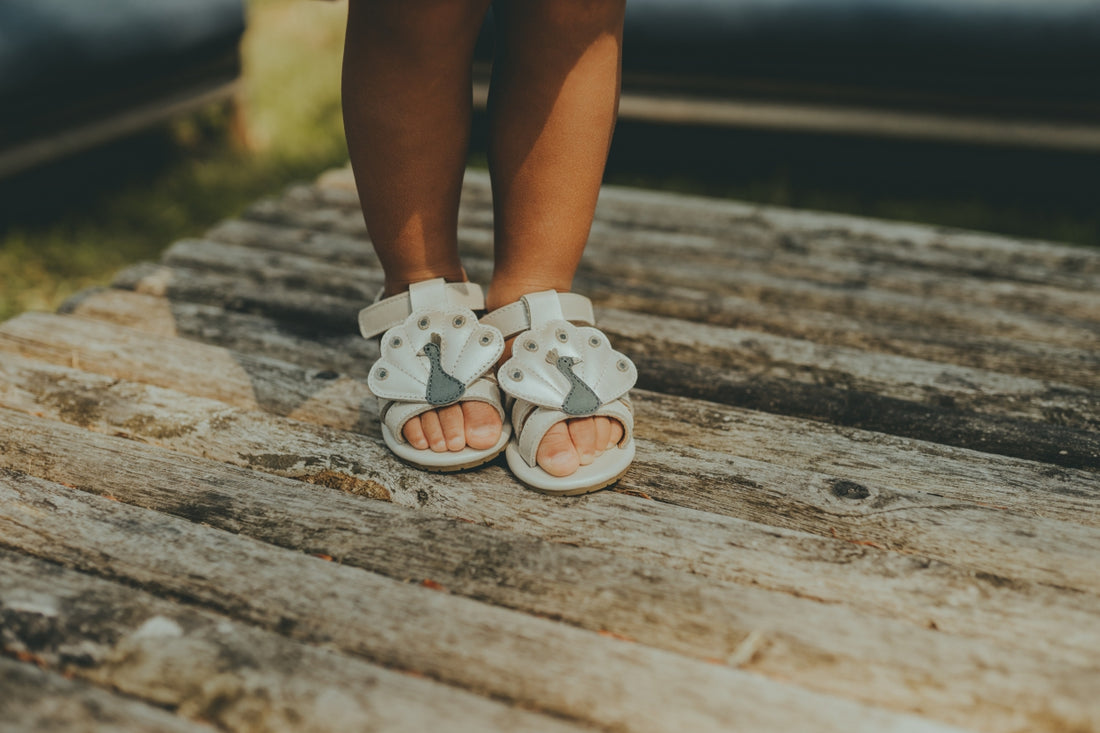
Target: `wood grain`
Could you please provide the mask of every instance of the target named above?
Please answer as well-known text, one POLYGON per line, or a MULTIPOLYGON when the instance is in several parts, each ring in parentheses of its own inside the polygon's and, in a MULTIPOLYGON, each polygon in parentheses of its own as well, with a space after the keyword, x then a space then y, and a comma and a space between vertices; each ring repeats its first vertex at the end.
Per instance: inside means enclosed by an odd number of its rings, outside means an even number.
MULTIPOLYGON (((971 410, 1041 420, 1057 409, 1063 423, 1085 427, 1100 427, 1100 404, 1090 390, 933 362, 824 345, 738 329, 732 329, 613 309, 601 310, 600 326, 623 342, 617 346, 637 354, 704 365, 759 378, 777 375, 805 384, 835 384, 848 391, 861 390, 881 396, 928 404, 949 402, 960 410, 971 410)), ((164 256, 165 264, 237 273, 249 280, 271 284, 296 282, 295 286, 320 290, 326 282, 325 292, 366 303, 372 288, 362 284, 380 281, 381 273, 314 261, 295 255, 279 255, 244 247, 194 240, 178 242, 164 256)))
MULTIPOLYGON (((602 187, 596 220, 608 225, 652 233, 675 234, 703 235, 705 241, 734 239, 760 243, 760 247, 774 249, 774 237, 793 236, 805 238, 805 247, 839 258, 856 261, 878 259, 912 268, 937 267, 947 271, 968 273, 977 279, 1002 279, 1055 284, 1072 289, 1090 290, 1100 272, 1100 254, 1084 248, 951 228, 762 205, 712 198, 613 186, 602 187)), ((258 214, 280 209, 297 210, 318 209, 333 217, 329 210, 343 211, 354 225, 358 202, 350 170, 326 172, 315 184, 290 187, 282 196, 257 202, 249 211, 258 214)), ((489 215, 491 195, 487 174, 472 168, 466 174, 463 196, 464 208, 483 223, 489 215)))
MULTIPOLYGON (((618 334, 610 325, 606 330, 612 338, 622 337, 625 351, 641 365, 639 386, 680 395, 830 422, 1052 463, 1070 468, 1092 468, 1100 465, 1100 439, 1089 425, 1096 421, 1091 407, 1096 398, 1077 387, 1052 384, 1039 388, 1046 399, 1055 401, 1046 413, 1058 412, 1063 391, 1068 401, 1068 426, 1013 415, 980 413, 954 407, 957 397, 966 402, 965 391, 974 393, 973 370, 929 363, 926 369, 940 372, 939 383, 923 388, 924 402, 905 398, 915 393, 880 362, 915 362, 897 357, 862 356, 862 361, 834 369, 817 366, 812 355, 831 347, 815 347, 808 343, 746 332, 741 353, 753 357, 742 365, 731 356, 728 368, 648 354, 640 348, 630 351, 629 334, 618 334), (778 342, 790 347, 772 354, 767 346, 778 342), (783 358, 801 352, 806 356, 789 364, 783 358), (757 342, 762 353, 754 354, 757 342)), ((286 321, 294 328, 323 333, 354 333, 355 316, 364 300, 346 300, 333 295, 313 298, 310 290, 286 291, 281 283, 306 277, 291 270, 271 271, 252 286, 234 276, 159 266, 134 268, 121 274, 115 284, 141 292, 264 314, 286 321)), ((993 394, 982 406, 986 410, 999 401, 1006 411, 1021 403, 993 394)), ((674 357, 683 357, 679 349, 671 348, 674 357)), ((1030 409, 1042 411, 1042 402, 1030 409)))
MULTIPOLYGON (((144 730, 210 724, 224 730, 865 730, 1100 731, 1100 573, 1100 252, 978 233, 607 187, 574 288, 594 298, 602 327, 641 367, 636 399, 638 459, 613 491, 556 500, 525 490, 498 461, 477 471, 438 476, 409 469, 384 448, 365 377, 378 346, 357 336, 356 315, 382 284, 350 174, 342 169, 249 207, 243 215, 117 276, 116 287, 79 294, 58 315, 25 314, 0 326, 0 684, 21 692, 11 724, 144 730)), ((492 194, 486 174, 468 174, 457 231, 467 273, 487 282, 493 266, 492 194)))
MULTIPOLYGON (((0 425, 10 437, 0 442, 6 456, 0 466, 310 553, 322 554, 393 577, 429 577, 455 592, 561 619, 583 627, 610 630, 658 646, 710 658, 733 631, 694 621, 706 602, 691 600, 731 582, 837 604, 940 631, 995 640, 1004 645, 1044 652, 1057 647, 1062 659, 1087 667, 1100 649, 1094 602, 1034 584, 997 578, 922 558, 897 555, 873 548, 708 517, 618 495, 578 511, 566 508, 556 526, 552 508, 524 523, 492 522, 493 534, 463 517, 398 509, 386 503, 366 503, 280 479, 48 421, 0 409, 0 425), (543 545, 535 539, 558 540, 569 525, 583 531, 619 517, 638 517, 632 522, 619 519, 617 534, 629 554, 610 554, 600 543, 543 545), (653 597, 651 583, 635 588, 636 577, 669 577, 663 568, 691 573, 675 580, 677 599, 653 597), (688 604, 685 614, 637 612, 654 604, 688 604), (556 587, 569 588, 562 599, 545 593, 556 587), (646 542, 645 528, 664 539, 646 542), (649 621, 656 616, 664 620, 656 627, 649 621), (579 592, 589 582, 591 592, 579 592)), ((772 616, 744 606, 740 590, 727 589, 719 605, 759 624, 772 616)), ((783 607, 788 601, 768 594, 762 608, 783 607)), ((535 512, 521 503, 513 511, 535 512)))
MULTIPOLYGON (((175 603, 140 590, 14 553, 0 551, 0 612, 3 616, 3 652, 31 658, 55 672, 107 688, 224 730, 287 732, 427 730, 480 731, 574 731, 590 729, 499 703, 423 678, 386 669, 315 646, 300 643, 195 607, 175 603)), ((95 700, 110 696, 105 693, 85 693, 87 685, 71 681, 72 689, 53 690, 46 684, 34 707, 64 707, 80 694, 91 694, 95 700)), ((116 697, 113 704, 153 711, 146 730, 211 730, 116 697)), ((79 730, 97 715, 96 708, 75 711, 59 730, 79 730)), ((38 673, 56 681, 57 674, 38 673)), ((0 716, 6 701, 0 697, 0 716)), ((114 721, 103 730, 114 730, 114 721)))
MULTIPOLYGON (((271 320, 123 292, 107 291, 108 305, 135 329, 79 318, 63 318, 46 314, 25 314, 0 326, 0 349, 58 365, 79 366, 82 370, 178 390, 241 407, 257 409, 314 423, 378 436, 376 404, 363 381, 378 353, 376 343, 356 337, 332 338, 320 342, 281 331, 271 320), (188 330, 204 338, 230 343, 239 348, 225 349, 154 335, 163 324, 189 318, 195 319, 188 330), (306 362, 305 367, 275 359, 275 355, 306 362), (332 369, 350 369, 349 376, 332 369)), ((816 422, 788 419, 757 411, 733 409, 657 393, 639 392, 635 401, 640 416, 639 435, 649 440, 674 446, 687 443, 706 450, 804 470, 831 473, 848 481, 871 483, 1068 521, 1100 526, 1095 475, 1070 470, 1056 471, 1032 463, 892 438, 883 434, 839 429, 816 422), (778 434, 788 437, 780 443, 772 438, 778 434)), ((89 305, 101 296, 90 296, 89 305)))
MULTIPOLYGON (((93 733, 209 733, 215 729, 205 725, 188 722, 160 709, 38 668, 30 663, 22 663, 0 657, 0 718, 3 722, 3 729, 11 733, 46 733, 78 731, 93 733)), ((11 633, 5 617, 5 637, 11 633)))
MULTIPOLYGON (((3 532, 0 545, 77 569, 120 579, 157 593, 182 597, 226 615, 303 642, 325 644, 331 648, 572 719, 625 730, 669 730, 684 724, 695 730, 726 730, 730 719, 760 730, 787 730, 809 716, 820 716, 823 730, 938 730, 941 726, 798 688, 725 666, 698 661, 384 577, 77 491, 7 471, 0 475, 3 532)), ((1003 722, 1052 725, 1055 716, 1046 700, 1033 715, 1007 710, 1003 722)), ((1092 716, 1087 707, 1073 705, 1062 714, 1092 716)))
MULTIPOLYGON (((1050 379, 1093 388, 1100 387, 1100 355, 1096 350, 1038 342, 988 333, 986 328, 953 328, 940 321, 930 323, 888 319, 880 312, 865 318, 807 307, 798 303, 777 304, 773 298, 757 299, 727 292, 705 291, 696 282, 665 288, 663 293, 640 282, 607 276, 590 255, 583 262, 575 285, 600 305, 758 331, 829 344, 961 365, 1044 379, 1050 379)), ((331 263, 370 268, 378 267, 377 259, 362 237, 314 231, 305 228, 245 220, 229 220, 205 234, 210 241, 306 255, 331 263)), ((476 266, 485 271, 490 242, 482 242, 481 230, 469 226, 461 231, 464 253, 474 253, 476 266)), ((626 250, 617 259, 635 254, 626 250)), ((1069 336, 1089 336, 1079 331, 1069 336)), ((999 324, 1004 315, 994 318, 999 324)))
MULTIPOLYGON (((688 447, 671 447, 639 440, 640 459, 623 482, 622 488, 653 496, 658 492, 682 505, 775 526, 870 543, 896 551, 911 552, 1018 579, 1096 592, 1100 585, 1094 566, 1100 529, 1020 515, 989 507, 967 504, 914 492, 845 482, 841 478, 688 447)), ((455 477, 410 476, 376 439, 354 433, 309 425, 163 389, 9 357, 0 362, 0 404, 77 424, 100 432, 130 435, 192 454, 418 506, 430 503, 454 504, 457 484, 469 486, 460 515, 475 519, 483 513, 484 493, 498 491, 503 476, 486 471, 455 477)), ((516 493, 539 507, 539 499, 521 490, 516 493)), ((516 505, 510 504, 505 513, 515 513, 516 505)))

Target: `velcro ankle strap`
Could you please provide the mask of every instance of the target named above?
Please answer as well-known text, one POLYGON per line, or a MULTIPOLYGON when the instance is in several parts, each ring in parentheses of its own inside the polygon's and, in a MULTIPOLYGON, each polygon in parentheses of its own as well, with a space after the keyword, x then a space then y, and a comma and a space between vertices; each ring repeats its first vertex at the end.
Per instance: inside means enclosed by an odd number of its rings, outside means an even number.
POLYGON ((409 290, 386 299, 382 299, 361 310, 358 317, 360 329, 363 336, 369 338, 379 334, 401 323, 415 311, 431 308, 464 307, 474 311, 484 309, 484 297, 479 285, 467 282, 455 283, 447 283, 442 277, 410 285, 409 290))
POLYGON ((535 324, 547 319, 547 314, 538 312, 540 303, 544 303, 555 295, 560 311, 560 317, 555 311, 554 316, 575 323, 594 326, 595 320, 593 307, 589 299, 581 295, 573 293, 560 293, 550 290, 521 297, 519 301, 493 311, 480 319, 481 323, 495 327, 507 338, 526 330, 535 324))

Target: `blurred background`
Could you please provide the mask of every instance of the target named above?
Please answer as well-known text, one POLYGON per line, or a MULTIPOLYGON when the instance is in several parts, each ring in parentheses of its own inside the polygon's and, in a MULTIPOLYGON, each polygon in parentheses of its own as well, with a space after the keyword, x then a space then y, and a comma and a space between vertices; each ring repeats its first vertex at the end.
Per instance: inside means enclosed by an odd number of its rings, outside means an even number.
MULTIPOLYGON (((607 174, 608 182, 988 231, 1100 247, 1100 64, 1100 3, 1086 0, 630 0, 624 64, 626 93, 607 174), (929 19, 928 7, 947 16, 929 19)), ((156 48, 166 53, 177 38, 199 39, 179 70, 160 62, 85 73, 72 88, 45 86, 34 74, 55 75, 72 65, 87 70, 105 47, 79 41, 82 29, 97 27, 96 4, 62 0, 7 0, 0 4, 0 189, 0 320, 27 309, 53 309, 78 289, 108 282, 113 273, 132 262, 151 259, 177 238, 196 235, 259 198, 347 162, 338 95, 345 5, 341 2, 253 0, 225 0, 190 0, 156 48), (123 109, 122 137, 97 133, 85 140, 89 121, 107 101, 123 109), (64 32, 65 45, 32 46, 30 32, 64 32), (80 6, 91 10, 63 29, 49 14, 80 6), (91 80, 128 81, 127 90, 97 90, 91 80), (17 53, 32 54, 36 68, 18 61, 17 53), (220 24, 211 42, 198 35, 220 24), (21 2, 38 13, 17 15, 21 2), (210 7, 207 27, 200 21, 203 7, 210 7)), ((481 113, 476 120, 470 164, 484 167, 485 125, 481 113)), ((480 47, 475 98, 483 99, 491 25, 480 47)), ((147 15, 158 2, 113 0, 147 15)))

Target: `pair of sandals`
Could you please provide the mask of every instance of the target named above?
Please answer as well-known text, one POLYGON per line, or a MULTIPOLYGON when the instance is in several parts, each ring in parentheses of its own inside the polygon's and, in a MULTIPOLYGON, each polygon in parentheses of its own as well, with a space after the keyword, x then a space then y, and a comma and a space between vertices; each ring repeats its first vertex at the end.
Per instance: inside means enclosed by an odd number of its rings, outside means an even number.
POLYGON ((614 483, 625 473, 634 457, 633 412, 627 393, 637 380, 637 369, 629 359, 612 348, 605 334, 593 327, 594 313, 590 300, 580 295, 549 290, 530 294, 479 319, 474 312, 485 309, 480 286, 436 279, 413 284, 408 291, 379 301, 359 312, 360 332, 369 339, 381 333, 381 356, 369 373, 368 386, 379 399, 384 441, 396 456, 421 469, 442 472, 472 468, 492 460, 503 451, 513 475, 530 487, 547 494, 570 495, 594 491, 614 483), (403 438, 406 421, 430 410, 471 400, 487 403, 496 409, 504 425, 499 441, 491 448, 441 452, 416 449, 403 438), (560 421, 587 416, 605 416, 618 421, 624 429, 621 441, 569 476, 555 477, 538 467, 535 454, 545 434, 560 421), (516 336, 511 358, 494 371, 508 338, 516 336))

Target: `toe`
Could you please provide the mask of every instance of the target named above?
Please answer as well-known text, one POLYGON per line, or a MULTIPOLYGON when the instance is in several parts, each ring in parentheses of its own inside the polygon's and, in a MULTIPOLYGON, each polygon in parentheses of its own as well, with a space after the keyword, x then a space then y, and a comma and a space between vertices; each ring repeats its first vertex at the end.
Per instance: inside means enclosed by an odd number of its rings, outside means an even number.
POLYGON ((608 444, 608 448, 614 447, 616 445, 623 439, 625 432, 622 424, 617 420, 609 420, 610 426, 610 443, 608 444))
POLYGON ((536 459, 539 466, 550 475, 560 477, 569 475, 575 472, 580 465, 580 459, 571 439, 568 428, 564 421, 555 425, 547 431, 540 444, 536 454, 536 459))
POLYGON ((611 447, 611 421, 608 417, 598 416, 594 418, 596 436, 595 440, 596 454, 598 455, 611 447))
POLYGON ((462 408, 458 403, 440 408, 437 412, 446 444, 446 449, 450 451, 459 451, 466 447, 466 432, 462 408))
POLYGON ((422 414, 420 417, 422 429, 431 449, 436 452, 447 452, 447 442, 440 421, 437 411, 430 411, 422 414))
POLYGON ((417 450, 427 450, 430 446, 427 438, 422 427, 421 419, 418 417, 413 417, 406 422, 402 432, 406 441, 417 450))
POLYGON ((580 465, 589 465, 594 461, 596 453, 596 427, 594 418, 582 418, 568 421, 568 432, 578 455, 580 465))
POLYGON ((462 410, 465 428, 465 442, 472 448, 478 450, 485 450, 494 446, 500 438, 502 427, 501 419, 496 409, 487 403, 470 401, 462 404, 462 410))

